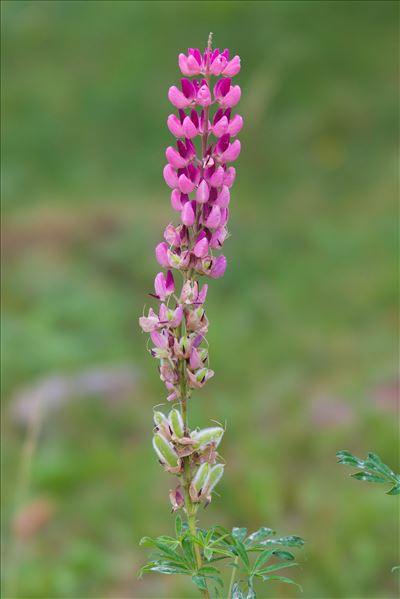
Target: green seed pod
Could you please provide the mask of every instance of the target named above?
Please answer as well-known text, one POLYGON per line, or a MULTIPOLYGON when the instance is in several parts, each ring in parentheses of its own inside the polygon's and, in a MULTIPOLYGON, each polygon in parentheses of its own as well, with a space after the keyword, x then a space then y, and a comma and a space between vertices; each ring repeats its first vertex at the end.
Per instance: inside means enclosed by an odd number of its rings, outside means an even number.
POLYGON ((222 478, 224 471, 224 464, 216 464, 210 468, 209 475, 205 486, 203 490, 203 494, 209 496, 214 488, 222 478))
POLYGON ((178 457, 172 445, 168 441, 161 433, 156 433, 153 438, 153 447, 158 457, 163 464, 169 467, 174 469, 179 467, 178 457))
POLYGON ((158 411, 154 411, 153 416, 153 418, 155 426, 162 428, 166 425, 168 426, 168 420, 167 418, 162 412, 158 411))
POLYGON ((210 468, 208 463, 203 463, 198 469, 191 483, 189 491, 192 501, 197 502, 201 500, 203 495, 202 490, 207 485, 210 468))
POLYGON ((216 448, 218 446, 221 440, 225 430, 221 427, 211 427, 198 431, 194 431, 191 435, 192 439, 195 441, 194 446, 195 450, 201 448, 210 443, 214 443, 216 448))
POLYGON ((160 432, 169 440, 171 436, 170 427, 170 426, 169 422, 167 418, 162 412, 158 411, 154 411, 153 416, 154 424, 158 431, 160 432))
POLYGON ((183 420, 181 414, 178 409, 174 409, 170 411, 168 418, 169 424, 175 437, 180 438, 184 436, 185 429, 183 420))

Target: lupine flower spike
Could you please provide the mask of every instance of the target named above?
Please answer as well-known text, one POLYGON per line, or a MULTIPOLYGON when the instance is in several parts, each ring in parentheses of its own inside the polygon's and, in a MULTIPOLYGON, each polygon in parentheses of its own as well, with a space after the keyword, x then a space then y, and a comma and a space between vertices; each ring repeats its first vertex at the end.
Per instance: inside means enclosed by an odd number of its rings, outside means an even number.
MULTIPOLYGON (((209 597, 203 559, 210 559, 214 551, 202 549, 196 526, 196 514, 200 504, 208 505, 213 498, 215 490, 223 475, 224 467, 218 452, 224 433, 223 427, 190 428, 188 418, 188 403, 193 393, 207 384, 215 372, 210 368, 206 336, 209 324, 204 308, 208 287, 204 279, 216 279, 223 276, 227 267, 226 257, 220 253, 227 237, 232 187, 236 177, 236 170, 232 164, 240 155, 241 145, 237 137, 243 125, 243 118, 232 111, 241 98, 241 88, 231 79, 240 72, 240 57, 229 58, 229 50, 212 49, 211 33, 205 53, 190 47, 187 54, 181 53, 178 61, 182 76, 180 84, 169 87, 168 98, 174 109, 167 119, 167 126, 174 139, 164 152, 167 162, 163 170, 164 180, 170 189, 172 209, 177 213, 177 222, 166 226, 163 240, 155 247, 155 258, 163 270, 156 275, 152 295, 160 304, 139 319, 140 328, 151 337, 150 354, 158 360, 160 377, 166 388, 166 400, 174 405, 167 415, 158 410, 154 412, 153 448, 159 462, 164 469, 178 478, 176 487, 169 492, 173 512, 184 511, 187 521, 186 528, 177 519, 177 533, 190 535, 195 560, 194 569, 188 572, 205 597, 209 597), (179 270, 183 280, 181 289, 176 288, 177 274, 179 270)), ((179 559, 177 552, 174 564, 160 561, 150 563, 142 569, 172 573, 179 559)), ((215 530, 209 537, 215 548, 226 537, 215 530)), ((178 572, 182 573, 187 565, 182 563, 178 572)))

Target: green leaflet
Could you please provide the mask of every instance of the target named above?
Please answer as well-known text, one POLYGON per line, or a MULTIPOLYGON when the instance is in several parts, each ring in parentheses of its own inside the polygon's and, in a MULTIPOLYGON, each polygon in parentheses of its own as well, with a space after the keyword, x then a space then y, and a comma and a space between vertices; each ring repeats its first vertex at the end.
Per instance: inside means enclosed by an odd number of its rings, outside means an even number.
POLYGON ((391 487, 387 494, 392 495, 396 495, 400 494, 400 475, 393 472, 387 465, 383 463, 379 456, 375 453, 369 452, 365 461, 346 450, 342 450, 336 454, 339 464, 351 466, 358 469, 360 471, 350 475, 355 479, 371 483, 387 483, 391 484, 391 487))
POLYGON ((286 577, 280 576, 266 576, 262 578, 264 579, 262 580, 268 581, 272 581, 274 580, 297 586, 300 590, 301 591, 303 591, 302 586, 297 583, 291 579, 286 577))

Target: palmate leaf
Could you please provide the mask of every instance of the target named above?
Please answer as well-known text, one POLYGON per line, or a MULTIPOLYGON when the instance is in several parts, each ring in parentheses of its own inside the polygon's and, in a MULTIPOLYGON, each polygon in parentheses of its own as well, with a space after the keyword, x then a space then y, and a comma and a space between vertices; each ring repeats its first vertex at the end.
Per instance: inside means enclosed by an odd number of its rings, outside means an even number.
POLYGON ((339 464, 348 465, 358 469, 360 471, 351 475, 354 479, 372 483, 390 483, 391 487, 387 494, 392 495, 400 494, 400 476, 392 471, 387 465, 383 463, 379 456, 375 453, 369 452, 365 460, 361 459, 344 449, 336 454, 339 464))
POLYGON ((272 572, 296 565, 293 554, 283 549, 285 547, 301 547, 305 542, 298 536, 289 536, 278 538, 269 538, 276 533, 271 528, 263 527, 247 536, 247 528, 237 527, 230 531, 220 526, 215 526, 209 530, 197 529, 196 534, 192 534, 185 523, 178 517, 175 522, 176 537, 162 535, 156 538, 143 537, 141 545, 154 549, 151 561, 142 567, 139 576, 147 572, 155 572, 163 574, 178 574, 190 576, 193 583, 201 592, 207 587, 215 590, 215 597, 224 596, 224 592, 217 589, 223 588, 223 580, 215 563, 230 558, 228 566, 246 575, 246 579, 233 585, 231 595, 233 599, 256 599, 253 583, 253 577, 264 580, 277 580, 286 581, 285 577, 273 576, 272 572), (194 548, 195 543, 200 548, 203 565, 198 569, 194 548), (268 561, 274 557, 285 561, 268 565, 268 561), (255 559, 251 556, 258 553, 255 559))

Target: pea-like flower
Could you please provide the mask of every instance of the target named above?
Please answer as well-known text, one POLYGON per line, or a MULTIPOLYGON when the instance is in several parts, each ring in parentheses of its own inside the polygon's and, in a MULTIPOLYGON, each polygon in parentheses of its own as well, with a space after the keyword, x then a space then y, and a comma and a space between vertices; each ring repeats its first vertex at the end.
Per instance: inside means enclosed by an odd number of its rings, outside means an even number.
POLYGON ((173 512, 183 507, 189 517, 200 502, 209 503, 214 489, 223 475, 224 466, 219 461, 218 449, 225 429, 216 426, 190 431, 187 419, 187 401, 215 375, 209 364, 209 350, 206 338, 209 322, 204 308, 209 284, 200 282, 200 278, 218 279, 224 275, 227 265, 227 258, 220 252, 229 235, 228 224, 231 206, 235 203, 232 191, 237 171, 231 164, 240 156, 241 144, 237 137, 243 126, 243 118, 233 110, 241 98, 240 86, 232 83, 232 78, 240 72, 240 59, 237 55, 230 59, 228 50, 211 49, 211 41, 203 54, 196 48, 189 48, 187 54, 179 54, 178 63, 183 76, 179 85, 172 85, 168 91, 168 98, 174 109, 167 118, 167 127, 174 139, 164 152, 167 162, 163 169, 163 177, 170 191, 170 202, 177 218, 166 225, 162 241, 155 248, 156 262, 164 269, 155 276, 153 296, 159 303, 157 310, 152 308, 138 320, 142 330, 150 335, 149 352, 159 363, 159 375, 166 388, 167 401, 175 403, 167 416, 159 410, 154 411, 153 447, 160 462, 166 471, 179 476, 179 484, 169 493, 173 512), (176 287, 179 278, 172 273, 178 270, 184 279, 181 288, 176 287))

